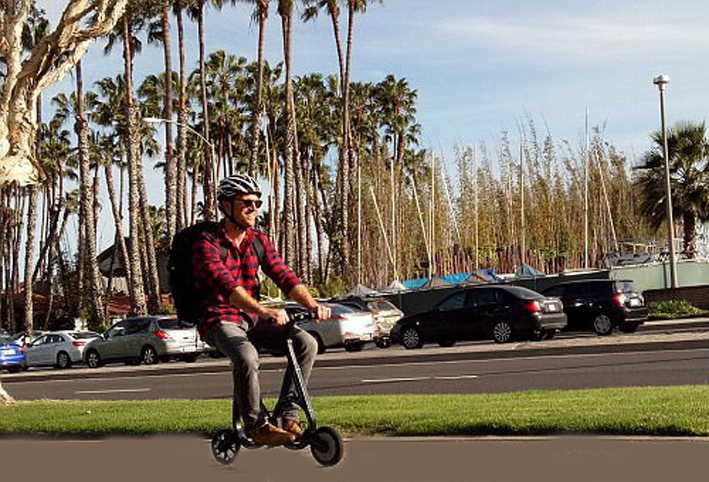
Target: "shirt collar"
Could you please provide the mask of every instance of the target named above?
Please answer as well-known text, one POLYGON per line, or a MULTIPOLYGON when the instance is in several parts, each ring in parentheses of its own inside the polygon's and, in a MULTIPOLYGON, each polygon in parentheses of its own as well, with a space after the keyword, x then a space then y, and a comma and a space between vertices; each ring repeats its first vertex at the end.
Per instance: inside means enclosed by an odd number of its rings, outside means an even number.
MULTIPOLYGON (((222 241, 233 247, 239 251, 239 247, 227 236, 226 224, 226 220, 223 219, 218 223, 219 227, 219 234, 222 239, 222 241)), ((242 247, 245 248, 251 245, 256 234, 255 230, 248 228, 246 234, 242 247)))

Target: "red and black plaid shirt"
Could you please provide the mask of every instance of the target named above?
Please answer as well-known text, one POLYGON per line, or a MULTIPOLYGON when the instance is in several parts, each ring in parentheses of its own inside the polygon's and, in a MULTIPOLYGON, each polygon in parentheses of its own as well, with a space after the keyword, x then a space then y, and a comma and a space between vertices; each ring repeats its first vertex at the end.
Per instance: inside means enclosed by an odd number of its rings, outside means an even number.
POLYGON ((230 304, 229 297, 238 286, 243 287, 250 295, 255 296, 257 289, 257 274, 259 267, 258 257, 252 245, 255 238, 259 237, 266 253, 261 268, 286 295, 301 282, 285 264, 267 236, 257 231, 249 229, 241 247, 237 247, 226 235, 224 220, 215 233, 204 232, 201 238, 194 242, 192 264, 195 270, 194 275, 196 294, 199 298, 198 329, 202 335, 210 328, 219 322, 224 321, 237 323, 245 329, 250 325, 249 315, 230 304), (226 260, 222 260, 222 246, 226 251, 226 260))

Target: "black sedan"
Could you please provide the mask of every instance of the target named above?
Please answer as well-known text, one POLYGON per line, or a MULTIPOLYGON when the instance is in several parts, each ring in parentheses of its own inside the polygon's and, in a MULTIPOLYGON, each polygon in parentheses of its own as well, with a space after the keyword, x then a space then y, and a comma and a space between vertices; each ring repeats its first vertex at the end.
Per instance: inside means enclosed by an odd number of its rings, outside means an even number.
POLYGON ((545 297, 536 292, 522 287, 501 285, 466 288, 455 292, 443 299, 431 310, 402 318, 391 331, 393 343, 399 342, 407 349, 420 348, 425 342, 435 342, 442 346, 452 346, 456 341, 492 339, 499 343, 523 339, 532 339, 539 340, 552 337, 567 325, 567 318, 561 301, 557 298, 545 297))

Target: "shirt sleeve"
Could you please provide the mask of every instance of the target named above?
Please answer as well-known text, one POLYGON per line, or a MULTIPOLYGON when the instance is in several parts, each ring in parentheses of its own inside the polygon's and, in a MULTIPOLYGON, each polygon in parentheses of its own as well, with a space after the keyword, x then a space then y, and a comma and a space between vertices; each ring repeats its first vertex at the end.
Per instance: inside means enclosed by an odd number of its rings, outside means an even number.
POLYGON ((265 249, 266 254, 264 262, 261 268, 266 275, 271 278, 281 291, 287 295, 296 286, 303 283, 288 267, 284 262, 267 236, 263 235, 258 235, 265 249))
POLYGON ((236 288, 238 284, 232 274, 223 261, 221 255, 221 249, 217 239, 212 233, 204 233, 203 237, 195 241, 193 245, 193 266, 195 270, 194 275, 197 282, 198 286, 202 286, 215 293, 219 293, 227 299, 236 288))

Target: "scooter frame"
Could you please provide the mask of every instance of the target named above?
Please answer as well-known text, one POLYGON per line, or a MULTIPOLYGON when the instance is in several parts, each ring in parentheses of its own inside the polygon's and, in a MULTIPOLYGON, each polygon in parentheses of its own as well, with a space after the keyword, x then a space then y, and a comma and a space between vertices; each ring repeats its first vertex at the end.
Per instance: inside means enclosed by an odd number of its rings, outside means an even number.
MULTIPOLYGON (((293 347, 293 342, 290 336, 286 339, 286 349, 287 367, 283 380, 278 401, 271 413, 261 399, 261 409, 272 424, 276 425, 286 405, 293 403, 302 409, 305 414, 307 425, 300 439, 284 446, 292 450, 300 450, 310 446, 313 456, 321 465, 328 466, 337 465, 344 455, 344 447, 339 433, 336 429, 329 427, 318 427, 315 415, 293 347), (289 389, 291 379, 293 383, 293 390, 289 389)), ((251 449, 259 448, 263 446, 254 442, 245 432, 239 421, 241 417, 237 401, 232 400, 232 428, 221 430, 215 434, 212 440, 212 452, 215 459, 225 465, 231 464, 238 454, 240 447, 251 449)), ((305 318, 303 315, 291 315, 286 329, 292 332, 295 322, 305 318)))

